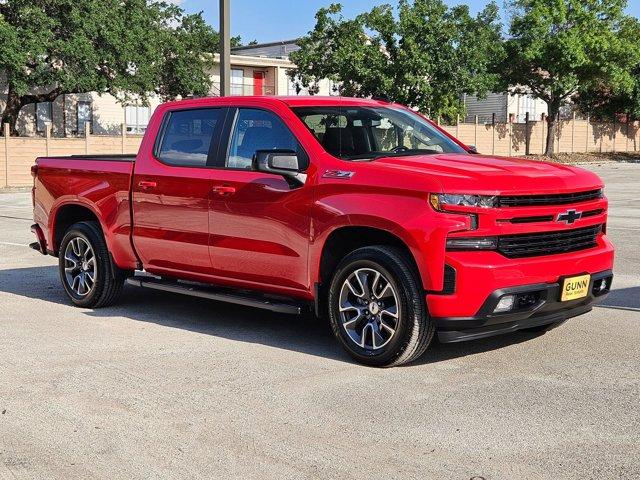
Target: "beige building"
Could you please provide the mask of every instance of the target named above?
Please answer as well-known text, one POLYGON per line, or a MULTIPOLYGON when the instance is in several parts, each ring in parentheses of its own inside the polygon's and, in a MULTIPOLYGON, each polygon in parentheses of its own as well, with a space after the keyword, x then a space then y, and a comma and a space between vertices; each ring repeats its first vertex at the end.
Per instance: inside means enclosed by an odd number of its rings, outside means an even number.
MULTIPOLYGON (((20 112, 17 128, 21 136, 31 136, 44 135, 46 123, 51 123, 53 135, 57 137, 84 136, 85 123, 90 123, 92 134, 97 135, 119 134, 124 126, 128 134, 142 134, 146 129, 152 112, 162 101, 153 94, 149 99, 148 104, 120 101, 110 94, 101 95, 96 92, 62 95, 54 101, 27 105, 20 112)), ((295 41, 291 41, 237 48, 231 56, 231 95, 304 95, 309 93, 303 90, 298 92, 286 73, 295 66, 288 58, 288 53, 296 49, 295 41), (276 44, 279 48, 270 48, 276 44)), ((210 96, 219 96, 220 88, 219 57, 216 53, 214 67, 210 73, 212 81, 210 96)), ((331 82, 323 81, 319 86, 319 95, 330 95, 333 91, 331 82)), ((0 111, 5 107, 6 93, 0 96, 0 111)))

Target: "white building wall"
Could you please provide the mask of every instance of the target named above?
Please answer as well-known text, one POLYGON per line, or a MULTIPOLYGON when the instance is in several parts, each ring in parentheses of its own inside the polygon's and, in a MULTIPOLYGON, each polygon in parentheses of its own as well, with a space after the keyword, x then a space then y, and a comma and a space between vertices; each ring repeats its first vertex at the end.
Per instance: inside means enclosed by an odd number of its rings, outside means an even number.
POLYGON ((537 121, 541 120, 542 114, 547 115, 548 111, 547 103, 530 95, 518 94, 514 95, 508 95, 508 103, 507 108, 508 116, 512 118, 514 122, 523 123, 526 119, 526 113, 529 113, 529 121, 537 121))

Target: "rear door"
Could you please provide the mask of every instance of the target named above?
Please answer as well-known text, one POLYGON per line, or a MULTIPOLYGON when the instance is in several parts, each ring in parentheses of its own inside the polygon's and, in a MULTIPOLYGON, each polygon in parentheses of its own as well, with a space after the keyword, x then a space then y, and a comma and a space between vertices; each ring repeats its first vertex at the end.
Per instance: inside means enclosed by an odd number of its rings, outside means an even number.
POLYGON ((142 154, 148 156, 137 161, 132 185, 134 238, 135 248, 147 271, 168 276, 211 275, 212 271, 208 245, 209 233, 209 211, 211 204, 211 188, 214 171, 209 161, 217 155, 220 136, 228 109, 222 108, 193 108, 169 111, 165 113, 153 150, 142 154))
POLYGON ((302 162, 308 162, 308 158, 296 138, 279 115, 269 109, 246 106, 232 109, 228 112, 224 138, 229 137, 229 144, 218 158, 218 168, 215 172, 210 213, 210 248, 211 262, 218 275, 246 285, 260 286, 281 291, 292 290, 309 290, 307 262, 310 226, 311 190, 306 186, 291 186, 282 176, 251 171, 251 162, 256 150, 273 149, 288 149, 297 151, 302 162))

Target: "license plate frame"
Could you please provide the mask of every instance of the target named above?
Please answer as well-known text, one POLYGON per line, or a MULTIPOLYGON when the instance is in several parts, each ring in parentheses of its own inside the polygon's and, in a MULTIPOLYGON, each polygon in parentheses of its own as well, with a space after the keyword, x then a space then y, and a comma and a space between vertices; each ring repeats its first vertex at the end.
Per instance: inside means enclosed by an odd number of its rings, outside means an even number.
POLYGON ((565 302, 582 299, 587 297, 589 293, 589 288, 591 284, 591 274, 582 274, 580 275, 576 275, 564 277, 561 280, 561 288, 560 301, 565 302))

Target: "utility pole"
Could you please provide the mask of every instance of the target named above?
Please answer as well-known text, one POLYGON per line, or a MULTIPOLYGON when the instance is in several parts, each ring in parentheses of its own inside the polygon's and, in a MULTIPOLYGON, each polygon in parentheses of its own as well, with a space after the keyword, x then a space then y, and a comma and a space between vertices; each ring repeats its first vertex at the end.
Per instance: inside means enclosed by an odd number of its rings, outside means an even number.
POLYGON ((220 42, 220 96, 230 96, 230 0, 219 0, 220 16, 220 26, 219 30, 220 42))

